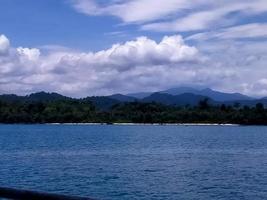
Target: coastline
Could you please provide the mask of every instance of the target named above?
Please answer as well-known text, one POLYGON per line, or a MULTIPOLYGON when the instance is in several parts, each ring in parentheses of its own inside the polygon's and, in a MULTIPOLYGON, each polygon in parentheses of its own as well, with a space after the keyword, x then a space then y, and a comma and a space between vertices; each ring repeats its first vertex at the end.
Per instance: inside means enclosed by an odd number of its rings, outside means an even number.
POLYGON ((128 126, 141 126, 139 125, 146 126, 242 126, 242 124, 234 124, 228 123, 224 124, 214 123, 45 123, 45 125, 107 125, 128 126))

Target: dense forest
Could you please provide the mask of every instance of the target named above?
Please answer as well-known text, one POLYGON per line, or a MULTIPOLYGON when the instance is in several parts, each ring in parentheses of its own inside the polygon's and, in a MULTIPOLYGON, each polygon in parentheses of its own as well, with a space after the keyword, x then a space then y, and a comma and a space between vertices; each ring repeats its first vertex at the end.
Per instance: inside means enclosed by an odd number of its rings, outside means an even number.
POLYGON ((100 109, 89 99, 70 99, 59 98, 53 101, 47 100, 41 101, 37 100, 33 101, 10 101, 0 100, 0 123, 91 123, 118 123, 122 122, 137 123, 229 123, 249 125, 255 124, 262 125, 267 125, 267 109, 260 103, 256 104, 256 106, 242 106, 237 103, 234 105, 227 105, 223 104, 219 105, 210 105, 208 99, 200 100, 198 104, 194 106, 187 105, 183 106, 175 106, 165 105, 154 102, 144 103, 146 102, 131 102, 115 103, 108 109, 100 109))

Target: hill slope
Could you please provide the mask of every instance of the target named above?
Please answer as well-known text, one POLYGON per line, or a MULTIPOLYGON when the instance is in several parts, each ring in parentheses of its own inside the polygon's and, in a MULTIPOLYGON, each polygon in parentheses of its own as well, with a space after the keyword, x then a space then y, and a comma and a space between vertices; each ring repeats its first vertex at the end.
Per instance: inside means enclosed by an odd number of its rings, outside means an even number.
POLYGON ((247 96, 239 93, 226 93, 213 90, 209 88, 198 90, 193 88, 187 87, 180 87, 178 88, 174 88, 167 90, 159 92, 173 95, 179 95, 185 93, 191 93, 197 95, 205 96, 210 98, 216 101, 223 102, 223 101, 227 101, 246 100, 252 100, 253 98, 247 96))
POLYGON ((154 93, 151 95, 141 100, 141 102, 153 102, 160 103, 166 105, 184 106, 187 105, 193 106, 198 105, 199 102, 205 99, 209 99, 209 103, 214 104, 215 102, 211 99, 208 98, 204 96, 192 94, 190 93, 186 93, 178 95, 174 95, 159 93, 154 93))

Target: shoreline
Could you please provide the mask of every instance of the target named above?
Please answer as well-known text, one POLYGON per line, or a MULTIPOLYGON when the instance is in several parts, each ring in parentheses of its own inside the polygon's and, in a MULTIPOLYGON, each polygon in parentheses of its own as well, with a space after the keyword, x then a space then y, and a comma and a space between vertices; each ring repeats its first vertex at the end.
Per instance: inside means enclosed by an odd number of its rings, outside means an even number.
POLYGON ((237 127, 242 126, 267 126, 267 124, 243 124, 223 123, 118 123, 120 122, 108 123, 105 122, 101 123, 86 123, 88 122, 82 123, 63 123, 56 122, 52 123, 0 123, 0 125, 56 125, 54 126, 61 125, 67 125, 72 126, 70 125, 77 126, 102 126, 146 126, 233 126, 237 127))
POLYGON ((242 124, 222 123, 61 123, 56 122, 52 123, 0 123, 0 125, 44 125, 53 125, 57 126, 61 125, 78 126, 225 126, 239 127, 242 126, 267 126, 267 124, 242 124))
POLYGON ((234 124, 228 123, 224 124, 214 123, 45 123, 45 125, 107 125, 128 126, 141 126, 139 125, 146 126, 243 126, 240 124, 234 124))

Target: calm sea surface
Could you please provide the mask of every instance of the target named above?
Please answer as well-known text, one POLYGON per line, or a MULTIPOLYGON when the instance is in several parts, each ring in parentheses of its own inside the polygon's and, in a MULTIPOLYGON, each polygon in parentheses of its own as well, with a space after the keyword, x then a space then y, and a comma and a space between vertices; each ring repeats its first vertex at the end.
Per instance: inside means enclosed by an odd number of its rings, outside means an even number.
POLYGON ((100 199, 199 199, 203 200, 210 199, 241 199, 258 200, 267 199, 267 127, 261 127, 253 126, 249 127, 195 126, 136 126, 80 125, 0 125, 0 186, 4 186, 65 194, 94 197, 100 199))

